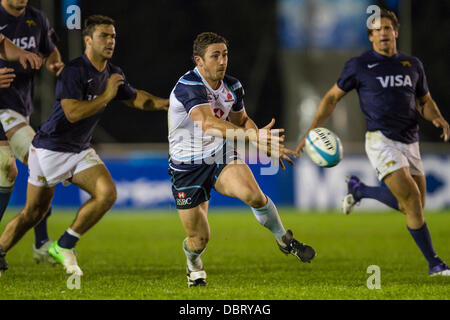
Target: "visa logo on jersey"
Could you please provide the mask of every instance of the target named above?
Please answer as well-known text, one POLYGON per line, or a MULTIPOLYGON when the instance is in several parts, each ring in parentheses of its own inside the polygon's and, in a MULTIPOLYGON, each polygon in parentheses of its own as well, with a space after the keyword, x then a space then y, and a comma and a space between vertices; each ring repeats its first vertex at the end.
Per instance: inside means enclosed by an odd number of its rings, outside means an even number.
POLYGON ((36 48, 36 40, 34 36, 30 36, 32 37, 28 37, 16 38, 11 41, 17 46, 24 50, 28 50, 31 49, 36 48))
POLYGON ((403 87, 408 86, 412 87, 412 83, 411 79, 409 75, 387 75, 389 76, 380 77, 376 77, 380 82, 383 88, 392 87, 403 87))

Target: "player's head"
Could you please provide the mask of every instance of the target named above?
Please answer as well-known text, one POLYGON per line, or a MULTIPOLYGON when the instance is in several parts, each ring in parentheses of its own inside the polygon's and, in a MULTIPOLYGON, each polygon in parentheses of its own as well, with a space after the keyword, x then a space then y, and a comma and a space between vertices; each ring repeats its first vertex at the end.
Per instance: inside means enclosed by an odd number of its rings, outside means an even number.
POLYGON ((114 53, 116 34, 114 25, 115 21, 111 18, 101 15, 93 15, 88 17, 85 21, 83 32, 83 36, 87 50, 91 51, 92 53, 101 57, 105 59, 111 59, 114 53))
POLYGON ((214 81, 219 81, 223 79, 226 72, 228 60, 228 41, 223 37, 217 34, 210 32, 205 32, 198 35, 195 40, 193 46, 193 58, 196 65, 209 80, 214 81))
POLYGON ((376 51, 381 51, 386 52, 396 50, 396 40, 398 37, 399 23, 395 13, 386 9, 382 8, 380 11, 380 24, 379 29, 375 24, 377 19, 373 19, 372 22, 373 28, 367 28, 369 39, 372 43, 373 47, 376 51))
POLYGON ((6 2, 7 6, 13 9, 18 11, 22 10, 27 6, 28 2, 28 0, 6 0, 6 2))

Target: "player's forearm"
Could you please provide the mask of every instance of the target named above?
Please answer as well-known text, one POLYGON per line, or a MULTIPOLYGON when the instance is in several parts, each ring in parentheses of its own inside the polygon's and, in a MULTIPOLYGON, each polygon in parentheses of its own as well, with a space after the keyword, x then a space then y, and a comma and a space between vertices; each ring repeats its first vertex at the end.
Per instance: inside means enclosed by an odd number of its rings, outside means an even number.
POLYGON ((432 121, 438 118, 442 118, 442 115, 434 100, 430 98, 426 102, 421 105, 422 109, 422 115, 426 120, 431 121, 432 121))
POLYGON ((46 58, 45 65, 47 70, 52 73, 55 74, 56 72, 54 68, 51 66, 57 63, 62 63, 62 60, 61 55, 58 49, 55 46, 55 48, 50 55, 46 58))
POLYGON ((169 99, 165 99, 163 98, 157 97, 145 91, 141 90, 137 90, 137 94, 135 99, 132 104, 133 107, 140 109, 148 111, 163 110, 167 110, 169 105, 169 99))
POLYGON ((252 129, 256 131, 258 131, 258 127, 257 126, 254 122, 253 120, 248 117, 247 117, 243 126, 245 130, 252 129))
POLYGON ((2 42, 1 40, 0 47, 0 58, 7 61, 19 61, 21 54, 22 56, 25 52, 25 51, 18 47, 11 41, 7 38, 5 36, 2 42))
POLYGON ((223 120, 210 115, 202 124, 202 130, 206 133, 210 135, 224 138, 231 139, 235 138, 240 141, 257 141, 257 127, 252 127, 250 123, 249 124, 250 127, 240 127, 228 121, 223 120))
POLYGON ((71 99, 66 99, 61 101, 62 107, 66 116, 67 120, 72 123, 79 121, 83 119, 91 117, 105 107, 112 100, 104 95, 101 95, 96 98, 92 100, 88 101, 82 101, 71 99))
POLYGON ((326 121, 327 121, 332 114, 335 108, 336 108, 337 102, 335 98, 331 96, 325 96, 321 101, 315 115, 311 125, 308 131, 315 128, 323 126, 326 121))

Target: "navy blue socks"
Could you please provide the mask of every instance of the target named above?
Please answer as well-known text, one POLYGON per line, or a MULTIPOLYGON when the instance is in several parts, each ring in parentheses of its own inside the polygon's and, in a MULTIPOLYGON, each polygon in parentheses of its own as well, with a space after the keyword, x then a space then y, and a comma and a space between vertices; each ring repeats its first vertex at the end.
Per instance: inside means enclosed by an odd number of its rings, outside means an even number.
POLYGON ((47 230, 47 220, 48 218, 51 214, 52 209, 50 208, 48 212, 44 218, 39 224, 35 226, 34 230, 35 236, 35 248, 38 249, 49 240, 49 238, 47 230))
POLYGON ((373 187, 362 184, 356 190, 355 194, 358 199, 367 198, 375 199, 396 210, 399 210, 398 205, 398 201, 388 188, 384 186, 373 187))
POLYGON ((428 228, 425 222, 422 227, 416 230, 406 227, 412 236, 417 245, 428 262, 430 269, 439 264, 443 262, 437 255, 434 250, 432 243, 431 237, 428 228))
POLYGON ((73 249, 75 246, 80 237, 80 234, 77 233, 70 228, 67 229, 67 230, 61 237, 58 241, 58 245, 62 248, 69 249, 73 249))

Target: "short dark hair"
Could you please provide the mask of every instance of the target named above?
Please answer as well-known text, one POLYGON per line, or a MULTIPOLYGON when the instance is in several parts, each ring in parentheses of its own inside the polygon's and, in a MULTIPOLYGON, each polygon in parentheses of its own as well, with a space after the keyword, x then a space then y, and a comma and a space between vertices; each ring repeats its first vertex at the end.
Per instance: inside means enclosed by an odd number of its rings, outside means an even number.
POLYGON ((211 32, 203 32, 198 35, 194 41, 193 48, 193 57, 198 56, 204 58, 204 55, 208 46, 212 44, 219 43, 224 43, 228 48, 228 41, 223 37, 215 33, 211 32))
POLYGON ((103 25, 101 24, 110 25, 114 25, 115 21, 111 18, 103 15, 97 15, 92 15, 85 19, 83 31, 83 36, 92 36, 94 32, 97 25, 103 25))
MULTIPOLYGON (((380 13, 380 19, 382 18, 386 18, 390 20, 395 31, 398 31, 400 26, 398 19, 395 13, 394 12, 384 8, 381 8, 380 13)), ((368 28, 367 27, 367 31, 368 35, 371 35, 373 30, 374 29, 368 28)), ((373 21, 372 19, 371 23, 373 21)))

